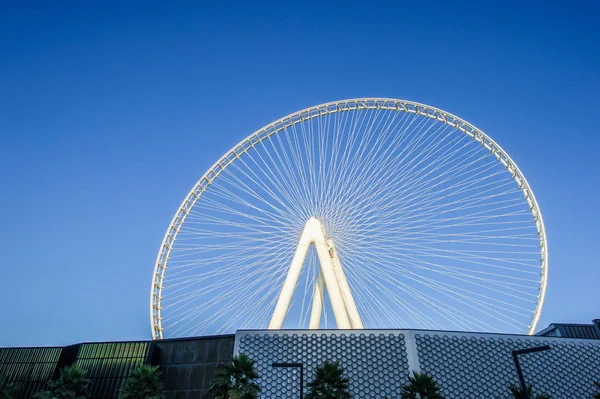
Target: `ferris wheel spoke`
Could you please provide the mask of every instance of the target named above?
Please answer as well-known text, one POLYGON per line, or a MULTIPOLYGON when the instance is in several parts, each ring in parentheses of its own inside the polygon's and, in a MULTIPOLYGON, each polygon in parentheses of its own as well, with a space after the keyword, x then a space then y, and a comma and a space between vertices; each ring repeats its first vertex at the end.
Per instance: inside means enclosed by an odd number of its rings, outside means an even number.
MULTIPOLYGON (((455 286, 447 286, 451 290, 448 292, 460 291, 465 292, 471 296, 475 295, 474 300, 480 300, 483 298, 492 300, 489 297, 483 296, 478 296, 477 293, 467 289, 455 286)), ((395 268, 389 268, 384 272, 391 273, 389 278, 398 280, 394 276, 398 275, 405 278, 407 277, 406 273, 409 272, 404 270, 400 271, 395 268)), ((412 273, 411 279, 415 280, 419 275, 416 273, 412 273)), ((499 300, 495 300, 495 302, 506 304, 509 304, 505 301, 499 300)), ((430 283, 435 280, 430 278, 426 280, 430 283)), ((514 309, 520 309, 518 308, 509 309, 513 312, 518 312, 514 309)), ((494 304, 495 307, 499 305, 494 304)))
MULTIPOLYGON (((282 227, 285 226, 285 219, 278 219, 278 216, 262 209, 248 205, 249 210, 252 210, 261 214, 260 216, 255 213, 244 212, 241 210, 235 210, 221 202, 211 199, 205 198, 203 204, 205 207, 204 213, 193 211, 189 214, 190 220, 197 223, 203 223, 207 221, 211 221, 215 223, 234 224, 235 222, 232 218, 245 220, 247 224, 249 220, 255 223, 249 227, 258 226, 262 227, 269 226, 269 221, 273 224, 277 224, 282 227), (210 214, 206 213, 208 211, 214 211, 210 214), (222 215, 219 218, 215 213, 222 215), (224 217, 230 217, 227 219, 224 217)), ((238 223, 238 227, 245 228, 245 224, 238 223)))
MULTIPOLYGON (((250 263, 248 258, 244 258, 241 260, 232 259, 232 261, 227 263, 221 267, 205 270, 201 273, 195 272, 193 267, 189 267, 186 271, 169 277, 170 287, 173 288, 184 284, 199 281, 204 281, 217 276, 226 275, 235 271, 242 272, 251 269, 256 263, 267 262, 265 259, 269 260, 269 254, 265 253, 255 256, 256 260, 250 263)), ((291 251, 288 253, 283 252, 282 254, 291 257, 292 253, 291 251)), ((200 267, 204 267, 206 269, 206 265, 201 264, 200 267)), ((192 266, 193 264, 188 265, 192 266)))
MULTIPOLYGON (((489 236, 483 235, 443 233, 436 234, 420 231, 414 231, 407 233, 400 231, 398 236, 402 237, 404 242, 408 245, 414 245, 416 241, 425 244, 441 244, 450 243, 468 245, 483 245, 489 248, 494 247, 512 247, 511 251, 500 248, 495 248, 491 250, 473 249, 469 252, 476 253, 495 252, 515 254, 521 254, 536 255, 535 251, 518 251, 514 248, 531 248, 531 241, 537 242, 538 239, 529 234, 521 235, 503 235, 489 236)), ((391 238, 389 235, 380 234, 369 237, 374 241, 388 242, 392 244, 396 242, 396 237, 391 238)))
MULTIPOLYGON (((301 152, 297 139, 297 134, 295 124, 289 132, 286 128, 286 134, 284 136, 286 139, 287 148, 290 150, 290 154, 292 158, 293 166, 291 166, 291 170, 296 172, 299 176, 301 182, 300 186, 305 188, 309 186, 308 180, 309 178, 305 172, 303 167, 298 166, 303 165, 302 161, 301 152)), ((303 206, 311 207, 310 199, 305 194, 302 196, 303 200, 303 206)), ((281 151, 285 154, 286 145, 281 145, 281 151)), ((280 140, 279 135, 276 135, 278 140, 280 140)))
POLYGON ((251 176, 242 169, 236 165, 238 171, 248 181, 248 185, 236 176, 233 176, 235 181, 228 181, 226 177, 223 177, 223 179, 237 189, 247 194, 251 197, 273 209, 279 217, 286 217, 286 215, 290 215, 295 218, 299 217, 299 211, 293 208, 289 204, 285 202, 263 183, 255 177, 251 176), (252 184, 265 190, 265 193, 268 194, 268 198, 274 201, 269 201, 255 190, 249 184, 252 184))
MULTIPOLYGON (((539 239, 530 233, 518 234, 524 228, 519 226, 509 227, 501 230, 499 229, 468 230, 467 232, 451 233, 444 233, 444 226, 433 229, 406 232, 401 228, 397 228, 391 227, 384 233, 375 234, 375 232, 369 236, 376 238, 380 238, 385 241, 396 242, 398 237, 406 241, 416 241, 435 242, 439 243, 444 242, 456 242, 451 238, 457 238, 458 242, 470 243, 473 239, 490 240, 523 240, 527 241, 539 239), (388 234, 392 232, 396 233, 394 237, 388 234), (432 232, 436 230, 440 230, 443 232, 432 232), (489 233, 494 233, 494 235, 489 235, 489 233), (505 233, 500 236, 499 233, 505 233)), ((534 252, 521 252, 524 253, 536 253, 534 252)), ((522 253, 520 252, 512 252, 515 253, 522 253)))
MULTIPOLYGON (((467 178, 467 182, 454 183, 439 190, 433 191, 431 190, 438 185, 430 185, 422 191, 414 190, 422 195, 418 198, 415 193, 404 197, 402 205, 403 217, 425 210, 434 211, 461 202, 482 196, 490 192, 494 192, 513 183, 508 181, 503 183, 495 180, 488 181, 503 172, 500 171, 480 177, 478 176, 488 171, 492 167, 487 167, 476 174, 472 174, 467 178), (445 201, 453 197, 457 198, 450 202, 445 201), (470 194, 465 196, 468 192, 470 194), (481 189, 486 188, 486 190, 481 189)), ((488 197, 482 197, 478 201, 484 201, 488 197)), ((493 194, 496 195, 501 195, 505 192, 493 194)), ((443 182, 446 183, 452 181, 450 180, 443 182)))
MULTIPOLYGON (((377 199, 379 203, 378 205, 383 203, 382 207, 378 206, 371 207, 373 209, 380 210, 381 213, 390 207, 389 203, 392 203, 391 198, 396 197, 402 198, 402 202, 398 208, 406 212, 409 207, 407 201, 408 197, 404 196, 406 190, 401 191, 393 190, 387 190, 382 195, 378 192, 374 193, 372 197, 366 199, 369 200, 377 199)), ((443 192, 460 187, 460 183, 453 186, 444 188, 426 195, 418 197, 414 194, 410 197, 414 198, 419 198, 419 204, 427 204, 423 206, 432 206, 426 200, 430 198, 435 198, 435 195, 441 194, 443 192)), ((428 191, 432 190, 433 188, 450 180, 450 178, 448 178, 434 185, 431 184, 433 179, 423 186, 428 187, 428 191)), ((438 202, 446 198, 450 195, 456 195, 461 193, 454 192, 442 198, 438 198, 435 202, 438 202)), ((471 182, 476 175, 471 176, 467 183, 461 183, 464 184, 475 184, 471 182)), ((477 168, 471 170, 472 173, 477 168)), ((368 215, 366 215, 372 217, 374 216, 368 215)))
MULTIPOLYGON (((247 260, 244 262, 236 263, 214 270, 205 270, 201 273, 190 275, 189 273, 178 277, 169 278, 170 287, 169 291, 171 300, 178 298, 178 295, 175 295, 176 292, 183 292, 182 295, 185 295, 190 285, 210 281, 215 278, 223 276, 228 277, 233 273, 237 275, 242 275, 242 273, 261 265, 268 265, 272 260, 266 256, 256 256, 254 261, 247 260)), ((265 266, 261 269, 265 270, 269 270, 274 272, 281 269, 281 265, 277 265, 277 268, 272 268, 265 266)), ((282 254, 281 257, 285 259, 286 257, 291 259, 291 254, 282 254)))
POLYGON ((356 285, 363 289, 356 290, 361 300, 359 308, 364 311, 364 314, 377 318, 369 321, 384 325, 390 322, 398 321, 406 324, 406 320, 401 316, 404 314, 412 319, 429 327, 435 328, 435 323, 429 318, 425 316, 421 317, 418 311, 408 302, 400 297, 391 294, 390 290, 378 281, 369 276, 362 274, 359 268, 357 273, 351 268, 350 277, 357 276, 351 280, 358 282, 356 285), (392 309, 394 305, 403 310, 402 313, 395 314, 392 309), (387 294, 389 299, 384 302, 381 297, 382 293, 387 294), (379 290, 377 294, 371 288, 379 290), (384 320, 379 316, 380 314, 386 318, 384 320), (375 302, 371 305, 366 305, 372 302, 375 302), (365 291, 365 296, 361 295, 365 291))
MULTIPOLYGON (((342 200, 347 199, 349 194, 354 191, 349 189, 349 184, 359 181, 351 177, 351 173, 345 173, 345 176, 349 176, 343 180, 343 185, 338 190, 343 193, 342 196, 342 200)), ((413 135, 412 139, 408 143, 400 152, 397 156, 398 160, 397 164, 402 164, 402 160, 407 157, 406 150, 411 148, 412 146, 411 144, 416 140, 415 137, 417 138, 417 142, 420 137, 417 133, 417 135, 413 135)), ((427 126, 426 121, 422 121, 418 126, 419 127, 419 131, 423 129, 427 126)), ((355 157, 356 160, 359 157, 355 157)))
MULTIPOLYGON (((416 179, 406 179, 407 175, 406 171, 408 166, 398 162, 398 159, 392 159, 392 161, 387 163, 386 168, 382 168, 382 175, 377 180, 384 184, 389 185, 395 181, 402 183, 400 190, 416 179), (389 179, 393 177, 393 181, 389 179)), ((434 166, 436 162, 439 164, 429 172, 432 173, 436 171, 447 164, 450 159, 454 160, 454 167, 460 166, 460 162, 464 162, 464 160, 457 162, 456 157, 451 158, 460 148, 453 151, 453 146, 460 142, 460 138, 455 138, 456 142, 449 146, 448 147, 445 152, 438 156, 435 162, 431 162, 434 166)), ((478 149, 472 149, 471 152, 474 152, 478 149)), ((448 171, 444 172, 448 174, 448 171)), ((443 172, 440 176, 444 174, 443 172)), ((466 146, 467 144, 462 145, 466 146)))
MULTIPOLYGON (((231 314, 231 316, 223 322, 220 332, 226 331, 230 326, 235 324, 242 317, 241 315, 246 313, 250 317, 255 316, 259 314, 259 317, 264 317, 264 314, 268 313, 269 308, 262 306, 265 300, 269 296, 264 296, 261 298, 256 298, 260 293, 270 285, 270 290, 268 294, 273 293, 274 289, 273 285, 269 280, 265 280, 263 284, 248 294, 245 298, 245 304, 231 302, 230 306, 223 309, 225 314, 231 314), (246 312, 240 312, 240 304, 245 308, 246 312)), ((211 322, 215 320, 220 316, 215 313, 208 321, 211 322)))
POLYGON ((486 162, 489 158, 488 154, 481 154, 480 148, 474 148, 468 149, 469 143, 463 137, 459 137, 456 141, 450 145, 447 149, 436 158, 431 161, 430 168, 419 171, 410 175, 403 169, 399 181, 403 183, 399 187, 402 195, 408 198, 412 197, 416 197, 429 190, 442 184, 465 175, 470 174, 487 166, 486 162), (481 165, 475 167, 479 162, 481 165), (431 184, 437 181, 435 185, 431 184), (424 191, 424 188, 430 189, 424 191))
MULTIPOLYGON (((499 284, 499 281, 488 277, 478 277, 470 274, 453 271, 447 271, 448 269, 434 262, 427 262, 422 259, 405 255, 404 264, 420 269, 443 275, 471 284, 481 286, 485 286, 486 289, 507 295, 509 294, 498 289, 497 287, 510 286, 505 288, 521 293, 525 295, 529 295, 528 291, 523 291, 511 288, 511 286, 524 287, 531 288, 531 285, 518 284, 514 283, 507 283, 499 284), (425 264, 437 266, 433 268, 423 266, 425 264), (493 287, 483 283, 487 283, 496 287, 493 287)), ((532 283, 539 282, 534 280, 527 280, 532 283)), ((525 297, 521 297, 519 298, 526 299, 525 297)))
POLYGON ((302 208, 304 212, 308 212, 309 206, 305 196, 300 189, 301 185, 297 179, 290 164, 289 158, 284 147, 280 147, 279 152, 274 146, 274 142, 271 140, 267 140, 271 146, 272 151, 270 151, 266 144, 266 140, 261 142, 267 155, 273 164, 280 164, 282 172, 279 176, 281 181, 286 184, 289 195, 293 198, 293 202, 298 204, 302 208), (271 153, 275 154, 277 161, 275 161, 271 153), (284 159, 281 158, 283 154, 284 159))
MULTIPOLYGON (((426 147, 422 148, 416 147, 411 150, 397 165, 402 165, 396 173, 397 179, 399 181, 406 181, 406 184, 409 184, 417 178, 418 173, 415 173, 416 168, 431 156, 436 153, 436 149, 440 148, 441 141, 440 136, 450 134, 445 127, 441 127, 433 132, 433 137, 427 140, 428 143, 426 147), (410 155, 420 149, 420 151, 414 157, 407 159, 410 155), (405 178, 410 177, 408 180, 405 178)), ((429 127, 425 132, 425 133, 429 133, 429 127)), ((393 166, 389 169, 393 170, 393 166)))
MULTIPOLYGON (((461 263, 472 264, 505 270, 513 272, 517 272, 528 275, 538 275, 538 273, 531 270, 523 269, 523 267, 527 267, 534 268, 535 266, 522 261, 518 262, 511 259, 483 256, 476 253, 447 250, 434 247, 428 247, 420 245, 411 245, 413 246, 396 247, 399 254, 403 255, 411 252, 434 257, 456 260, 460 261, 461 263), (490 263, 485 261, 495 261, 500 263, 490 263), (453 256, 447 254, 457 254, 460 256, 453 256), (519 268, 513 267, 515 265, 522 266, 519 268)), ((379 246, 376 248, 390 251, 394 248, 382 248, 379 246)))
MULTIPOLYGON (((408 126, 409 128, 415 120, 409 118, 407 113, 397 122, 396 126, 399 126, 399 134, 396 135, 389 144, 388 146, 380 146, 382 154, 379 158, 383 161, 388 160, 391 155, 394 154, 394 150, 397 150, 406 137, 406 133, 408 132, 408 128, 406 128, 407 119, 412 120, 408 126)), ((386 136, 382 138, 382 143, 386 140, 388 135, 394 132, 393 127, 391 126, 387 130, 382 133, 386 136)), ((335 191, 342 191, 339 186, 333 186, 335 191)), ((376 165, 369 169, 374 169, 378 166, 376 165)), ((371 146, 371 148, 377 148, 377 146, 371 146)), ((383 173, 383 167, 379 170, 383 173)), ((348 178, 344 180, 346 183, 349 179, 348 178)))
MULTIPOLYGON (((430 309, 447 321, 455 325, 457 320, 461 320, 462 324, 459 328, 465 328, 470 329, 469 322, 476 323, 474 325, 485 326, 485 322, 478 322, 476 318, 464 312, 457 309, 453 306, 443 302, 433 297, 429 296, 395 278, 391 278, 388 282, 401 290, 422 305, 430 309)), ((371 271, 374 277, 387 278, 380 270, 371 271)))
MULTIPOLYGON (((517 211, 488 215, 487 212, 504 210, 508 207, 497 207, 478 212, 470 212, 468 216, 440 217, 455 212, 464 210, 469 208, 474 201, 467 201, 467 205, 433 213, 429 212, 421 215, 421 224, 419 224, 419 219, 412 218, 404 218, 401 223, 394 221, 393 214, 384 216, 385 222, 370 221, 368 225, 360 225, 363 231, 372 233, 376 237, 382 234, 382 231, 389 232, 393 232, 399 235, 414 235, 424 231, 430 232, 442 230, 442 231, 460 227, 464 228, 482 225, 483 222, 501 218, 513 217, 528 214, 523 211, 517 211), (385 226, 385 230, 380 229, 385 226), (380 227, 375 229, 376 225, 380 227)), ((508 223, 512 224, 513 220, 508 223)), ((494 225, 494 223, 487 223, 494 225)))
POLYGON ((467 296, 460 293, 461 289, 456 290, 452 289, 446 285, 441 285, 433 280, 425 279, 421 276, 417 274, 414 274, 416 280, 422 279, 421 283, 426 286, 445 295, 450 298, 470 308, 481 312, 482 308, 486 311, 486 315, 516 327, 521 326, 526 326, 526 324, 514 318, 507 315, 506 312, 511 312, 511 309, 496 305, 497 301, 489 302, 485 302, 471 296, 467 296))
MULTIPOLYGON (((382 176, 380 184, 374 185, 368 185, 378 171, 374 169, 369 176, 366 176, 360 180, 361 184, 355 189, 360 192, 368 191, 357 197, 361 200, 353 204, 354 209, 359 209, 359 206, 364 205, 368 207, 372 205, 375 200, 380 204, 384 204, 393 197, 402 197, 408 189, 404 189, 410 182, 412 186, 417 183, 414 178, 407 181, 405 181, 405 175, 398 173, 392 166, 387 168, 381 168, 389 171, 386 175, 382 176), (411 182, 415 180, 415 184, 411 182)), ((428 174, 434 173, 441 165, 431 170, 428 174)))
MULTIPOLYGON (((343 166, 344 176, 342 183, 338 188, 338 191, 344 193, 348 193, 348 186, 353 183, 361 180, 360 174, 364 171, 371 170, 379 158, 373 157, 373 150, 381 146, 377 146, 377 140, 381 137, 375 137, 375 145, 368 146, 365 144, 371 140, 375 130, 372 122, 370 128, 366 129, 365 134, 358 147, 355 151, 348 151, 353 155, 347 157, 348 162, 343 166), (369 152, 365 152, 368 148, 369 152)), ((383 135, 385 138, 385 128, 383 135)))
MULTIPOLYGON (((227 288, 232 286, 232 283, 241 285, 249 282, 251 286, 260 281, 254 274, 255 280, 250 280, 247 278, 234 278, 231 280, 222 279, 213 284, 209 289, 203 290, 198 290, 191 293, 188 291, 178 295, 170 295, 170 300, 164 304, 164 309, 176 312, 186 307, 190 301, 203 297, 208 297, 209 294, 215 293, 219 293, 221 289, 227 288)), ((218 303, 217 296, 214 301, 209 300, 205 302, 206 309, 209 309, 212 304, 218 303)), ((270 280, 270 278, 263 276, 262 280, 270 280)), ((269 268, 265 269, 269 271, 269 268)), ((168 321, 168 318, 164 319, 168 321)))
POLYGON ((277 197, 278 201, 285 205, 287 211, 293 214, 295 212, 290 212, 291 204, 299 204, 305 214, 307 213, 308 205, 302 196, 294 198, 294 190, 289 190, 289 185, 283 187, 278 181, 286 181, 282 176, 281 172, 279 172, 279 168, 276 169, 278 173, 273 174, 268 165, 266 167, 264 160, 258 150, 254 153, 261 158, 262 162, 257 162, 250 152, 248 157, 258 166, 250 170, 258 169, 262 174, 254 173, 258 181, 262 183, 267 188, 264 190, 268 190, 269 185, 265 183, 269 182, 275 187, 277 187, 282 199, 280 200, 278 195, 272 190, 269 191, 273 197, 277 197))
MULTIPOLYGON (((486 271, 488 268, 495 269, 502 269, 497 271, 498 272, 504 271, 511 273, 519 273, 527 275, 537 276, 539 274, 529 270, 524 270, 520 267, 516 267, 509 264, 503 264, 506 260, 511 261, 515 259, 498 258, 480 257, 471 253, 468 253, 462 256, 455 256, 456 260, 459 260, 461 264, 466 262, 462 261, 468 258, 486 259, 498 262, 494 263, 479 262, 478 264, 482 266, 486 266, 486 271)), ((421 250, 409 247, 399 247, 395 245, 387 243, 384 245, 374 242, 370 250, 375 253, 382 252, 393 254, 398 254, 398 256, 402 256, 406 254, 416 253, 418 255, 424 255, 432 257, 436 257, 436 255, 426 250, 421 250)), ((474 270, 473 268, 465 269, 456 266, 439 264, 438 266, 442 268, 447 268, 461 270, 468 270, 475 274, 495 274, 481 270, 474 270)), ((519 266, 526 266, 534 267, 536 266, 525 263, 529 259, 523 259, 519 266)), ((518 279, 523 279, 524 277, 511 276, 505 273, 506 278, 518 279)), ((436 251, 437 247, 432 250, 436 251)))
MULTIPOLYGON (((347 178, 345 178, 346 174, 345 172, 348 170, 347 162, 340 162, 337 169, 339 171, 338 174, 341 174, 341 178, 337 179, 337 181, 330 187, 334 193, 338 193, 338 196, 343 197, 344 195, 344 187, 347 186, 347 178)), ((342 160, 347 161, 351 154, 351 152, 347 147, 343 153, 342 160)), ((407 137, 402 131, 398 136, 398 140, 402 141, 407 137)), ((411 126, 414 121, 415 120, 411 120, 407 128, 411 126)), ((336 173, 335 171, 331 174, 333 175, 336 173)))
MULTIPOLYGON (((401 297, 393 293, 389 288, 384 286, 379 280, 368 274, 362 268, 358 268, 353 265, 355 267, 350 267, 348 271, 352 281, 361 289, 357 290, 358 295, 361 299, 360 303, 360 307, 366 315, 378 315, 380 310, 384 310, 388 321, 396 321, 396 319, 402 323, 406 323, 405 319, 400 315, 405 314, 413 320, 429 328, 439 328, 439 325, 430 317, 423 313, 418 311, 415 307, 401 297), (396 314, 389 309, 390 304, 398 306, 403 312, 396 314), (386 301, 383 301, 380 297, 381 293, 386 295, 386 301), (375 305, 368 305, 371 301, 375 301, 375 305), (368 299, 363 299, 363 291, 368 299), (377 293, 373 290, 377 289, 377 293)), ((379 324, 386 325, 385 321, 378 319, 379 324)))
POLYGON ((457 148, 450 147, 451 152, 445 152, 432 162, 432 168, 424 174, 415 173, 407 178, 405 173, 400 176, 402 184, 399 188, 402 194, 408 198, 417 197, 445 183, 456 180, 463 184, 468 184, 472 183, 471 179, 459 179, 468 175, 472 178, 482 174, 487 171, 489 167, 497 167, 491 161, 489 154, 484 153, 478 148, 468 148, 469 143, 462 140, 453 145, 463 144, 457 148))
MULTIPOLYGON (((423 229, 427 227, 428 231, 450 227, 471 226, 473 223, 487 221, 494 219, 506 219, 511 217, 528 215, 527 211, 521 210, 516 210, 499 214, 488 215, 492 212, 506 210, 514 206, 502 206, 488 209, 478 212, 470 212, 467 216, 461 215, 457 216, 440 218, 440 216, 449 216, 457 211, 461 211, 470 206, 474 201, 464 201, 468 204, 461 206, 448 209, 427 212, 421 213, 421 219, 423 223, 419 225, 419 220, 414 217, 404 218, 403 223, 405 229, 410 230, 423 229), (450 221, 454 223, 443 225, 442 223, 450 221), (463 222, 458 222, 461 220, 466 220, 463 222)), ((512 223, 512 219, 507 220, 512 223)))
MULTIPOLYGON (((204 303, 193 308, 188 310, 190 316, 188 317, 182 317, 180 321, 184 321, 189 320, 186 324, 181 325, 179 329, 174 332, 175 333, 179 331, 187 325, 187 323, 191 322, 190 318, 194 318, 202 313, 207 314, 213 306, 221 303, 226 296, 232 294, 228 294, 226 290, 221 290, 221 294, 212 298, 208 300, 204 303)), ((212 315, 204 321, 205 324, 209 323, 215 320, 219 317, 219 313, 212 313, 212 315)), ((272 281, 272 278, 266 278, 261 281, 267 282, 272 281)), ((175 327, 179 322, 179 321, 172 324, 171 327, 175 327)), ((228 284, 223 286, 223 288, 227 288, 231 285, 228 284)), ((232 303, 231 307, 232 306, 237 305, 232 303)), ((243 299, 243 292, 241 296, 243 299)), ((246 293, 248 290, 246 288, 246 293)))
MULTIPOLYGON (((414 198, 402 204, 404 213, 400 214, 404 218, 417 212, 425 210, 432 212, 454 204, 467 201, 489 193, 505 187, 513 183, 509 181, 502 183, 495 181, 484 183, 482 182, 500 174, 500 171, 490 175, 476 179, 472 175, 469 179, 468 183, 457 183, 433 193, 430 193, 421 199, 428 199, 437 195, 444 194, 431 201, 417 202, 414 198), (470 195, 460 197, 450 202, 443 202, 444 200, 466 193, 470 195)), ((482 201, 482 198, 477 201, 482 201)))
MULTIPOLYGON (((448 272, 448 270, 453 270, 444 265, 434 262, 424 260, 420 258, 411 257, 409 254, 401 254, 400 256, 391 258, 385 260, 389 263, 398 262, 398 264, 409 264, 419 268, 428 270, 434 273, 451 275, 456 278, 468 282, 474 284, 479 284, 479 282, 474 282, 469 279, 488 282, 492 279, 467 275, 463 275, 459 272, 448 272), (428 268, 422 265, 429 265, 434 268, 428 268), (463 278, 467 276, 467 279, 463 278)), ((503 290, 494 289, 495 291, 503 295, 511 295, 514 297, 520 297, 509 293, 503 290)), ((394 273, 395 269, 388 269, 388 273, 394 273)), ((504 284, 508 286, 512 284, 504 284)), ((515 291, 519 292, 521 291, 517 290, 515 291)), ((526 291, 525 294, 529 294, 526 291)))
POLYGON ((289 246, 286 248, 284 242, 271 246, 264 246, 262 252, 254 250, 246 250, 219 256, 207 257, 201 262, 191 262, 186 259, 182 263, 172 267, 169 269, 176 269, 169 275, 172 277, 191 272, 199 272, 195 269, 203 268, 206 273, 207 267, 214 267, 218 265, 222 268, 235 267, 246 264, 250 259, 256 259, 267 258, 270 251, 279 251, 279 253, 284 253, 291 257, 292 251, 289 246), (249 256, 242 256, 249 252, 249 256))
MULTIPOLYGON (((485 288, 487 290, 508 297, 517 298, 521 300, 535 302, 533 298, 527 300, 528 293, 509 287, 504 287, 504 291, 495 287, 489 279, 482 279, 484 281, 492 285, 486 285, 481 283, 482 280, 477 281, 473 281, 474 277, 470 276, 467 278, 452 273, 448 273, 438 269, 428 269, 429 270, 441 275, 445 275, 461 282, 469 284, 473 286, 485 288), (507 290, 515 291, 522 294, 522 295, 511 294, 507 290)), ((432 263, 430 262, 425 262, 418 259, 411 263, 411 258, 407 256, 408 259, 404 259, 404 263, 411 264, 421 269, 427 269, 421 265, 423 263, 432 263)), ((450 288, 456 290, 466 290, 476 295, 475 293, 466 289, 460 287, 446 281, 446 285, 450 288)), ((419 275, 413 272, 412 272, 401 266, 398 266, 398 273, 410 273, 414 275, 419 275)))
MULTIPOLYGON (((365 145, 361 147, 364 149, 369 146, 369 151, 366 156, 369 161, 363 162, 359 165, 355 165, 353 169, 355 173, 351 174, 346 174, 346 182, 353 180, 356 182, 363 182, 368 180, 365 176, 365 172, 370 171, 381 170, 381 166, 393 151, 394 140, 389 146, 380 145, 386 142, 394 132, 393 127, 396 123, 402 123, 407 114, 405 114, 400 120, 396 121, 398 114, 393 114, 393 116, 389 115, 384 124, 379 136, 375 137, 376 143, 370 146, 365 145)), ((357 155, 353 158, 356 160, 360 159, 357 155)))
MULTIPOLYGON (((449 284, 440 285, 434 280, 404 269, 401 277, 414 281, 445 295, 446 296, 474 310, 481 312, 481 309, 477 308, 473 303, 476 303, 477 305, 486 309, 488 315, 499 320, 502 315, 499 311, 490 308, 488 303, 485 303, 471 296, 467 296, 458 293, 459 287, 453 286, 449 284)), ((516 323, 523 323, 506 315, 503 315, 508 319, 512 320, 516 323)), ((389 278, 394 279, 394 276, 389 278)), ((469 291, 467 290, 461 289, 464 291, 469 291)), ((448 306, 447 302, 445 305, 448 306)))

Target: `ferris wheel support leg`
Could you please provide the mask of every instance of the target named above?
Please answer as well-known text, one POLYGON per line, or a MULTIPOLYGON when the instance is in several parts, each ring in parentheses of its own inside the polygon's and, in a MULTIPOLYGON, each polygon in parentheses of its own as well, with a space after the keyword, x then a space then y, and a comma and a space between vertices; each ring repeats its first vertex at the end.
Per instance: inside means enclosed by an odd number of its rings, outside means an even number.
POLYGON ((323 274, 320 269, 318 275, 316 279, 313 293, 313 297, 311 315, 309 325, 309 329, 319 329, 324 303, 324 294, 325 286, 323 274))
POLYGON ((311 219, 306 224, 315 223, 319 231, 315 238, 315 245, 320 263, 331 305, 338 329, 352 329, 344 301, 333 267, 332 260, 330 253, 321 224, 317 219, 311 219))
POLYGON ((357 308, 349 286, 344 272, 336 252, 332 241, 328 239, 328 244, 330 248, 330 254, 332 258, 333 269, 340 288, 341 295, 343 299, 350 322, 353 329, 362 329, 364 328, 357 308))
POLYGON ((291 264, 285 281, 281 291, 272 317, 268 329, 281 329, 291 301, 292 296, 298 280, 308 249, 311 244, 311 241, 305 227, 291 264))

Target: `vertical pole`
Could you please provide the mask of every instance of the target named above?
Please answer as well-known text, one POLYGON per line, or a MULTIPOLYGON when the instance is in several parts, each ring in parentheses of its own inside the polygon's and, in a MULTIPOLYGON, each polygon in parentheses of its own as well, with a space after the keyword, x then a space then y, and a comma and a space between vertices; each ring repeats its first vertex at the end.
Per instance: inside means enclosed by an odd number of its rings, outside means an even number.
POLYGON ((518 359, 518 355, 517 351, 513 351, 512 353, 514 362, 516 367, 522 392, 523 394, 523 398, 530 399, 528 394, 527 389, 522 371, 519 360, 518 359))
POLYGON ((303 399, 304 395, 303 394, 303 363, 299 363, 279 362, 274 362, 276 363, 272 363, 272 367, 277 368, 299 368, 300 372, 300 399, 303 399))
POLYGON ((513 358, 518 375, 523 395, 523 399, 530 399, 527 388, 522 371, 519 360, 518 359, 518 355, 523 354, 539 352, 549 350, 552 348, 548 345, 533 347, 524 349, 516 350, 512 351, 513 358))

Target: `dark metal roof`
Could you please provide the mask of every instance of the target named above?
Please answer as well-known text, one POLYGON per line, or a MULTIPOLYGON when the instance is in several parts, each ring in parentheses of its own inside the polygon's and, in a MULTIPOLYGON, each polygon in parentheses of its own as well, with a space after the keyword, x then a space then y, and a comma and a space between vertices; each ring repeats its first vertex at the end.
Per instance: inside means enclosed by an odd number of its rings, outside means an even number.
POLYGON ((558 323, 552 323, 546 328, 538 332, 536 335, 541 336, 556 337, 571 338, 594 339, 600 339, 600 319, 595 319, 592 324, 580 324, 558 323))

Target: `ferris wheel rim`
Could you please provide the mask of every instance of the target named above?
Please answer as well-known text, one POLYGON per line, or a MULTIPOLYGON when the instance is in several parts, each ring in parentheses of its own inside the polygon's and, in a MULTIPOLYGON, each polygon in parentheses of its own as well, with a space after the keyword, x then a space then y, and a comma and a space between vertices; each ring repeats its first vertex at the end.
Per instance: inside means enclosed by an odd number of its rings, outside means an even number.
POLYGON ((533 335, 540 318, 546 294, 548 275, 548 248, 544 222, 538 202, 526 178, 517 165, 503 148, 483 131, 465 120, 441 109, 418 102, 390 98, 364 97, 329 102, 314 106, 289 114, 266 125, 247 136, 220 157, 197 181, 181 203, 171 221, 164 236, 155 262, 150 295, 150 322, 153 339, 163 339, 161 308, 163 283, 168 259, 181 227, 184 223, 189 212, 204 192, 221 173, 239 157, 264 140, 290 127, 308 120, 335 113, 360 110, 377 109, 415 114, 441 122, 462 132, 490 151, 512 176, 524 195, 533 216, 540 242, 542 268, 539 292, 531 323, 526 334, 533 335))

